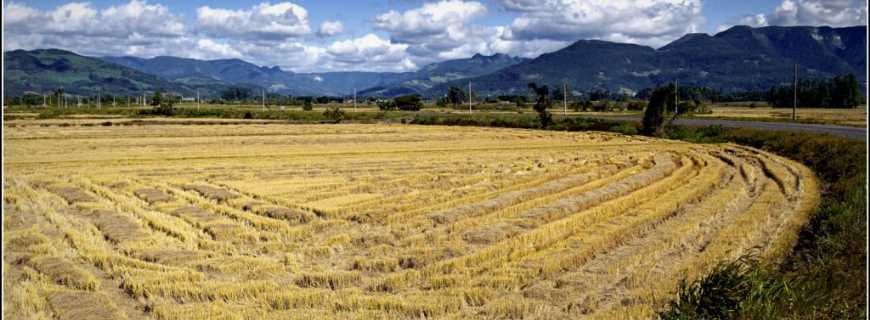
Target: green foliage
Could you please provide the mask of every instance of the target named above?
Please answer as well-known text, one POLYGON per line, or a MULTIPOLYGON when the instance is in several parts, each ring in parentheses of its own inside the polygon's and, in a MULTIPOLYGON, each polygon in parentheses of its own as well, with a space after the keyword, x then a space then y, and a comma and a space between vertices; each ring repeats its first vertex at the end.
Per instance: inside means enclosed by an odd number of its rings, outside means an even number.
MULTIPOLYGON (((851 73, 849 74, 828 79, 804 79, 799 82, 798 91, 798 108, 818 107, 847 108, 853 108, 863 103, 864 99, 857 78, 851 73)), ((793 107, 794 103, 794 89, 793 85, 774 86, 768 91, 767 100, 770 105, 774 107, 793 107)))
POLYGON ((748 267, 742 263, 725 263, 717 265, 709 275, 691 283, 681 281, 677 290, 677 299, 669 303, 666 309, 658 315, 660 319, 729 319, 739 313, 739 306, 752 289, 752 268, 748 267))
POLYGON ((552 124, 552 116, 547 109, 551 106, 551 101, 549 95, 549 90, 547 86, 538 86, 534 83, 529 83, 528 86, 534 93, 536 96, 536 102, 533 108, 537 112, 541 127, 546 128, 552 124))
POLYGON ((634 135, 638 134, 638 130, 637 126, 633 123, 626 122, 618 125, 611 128, 612 131, 628 135, 634 135))
POLYGON ((311 101, 310 99, 306 99, 303 103, 303 108, 302 106, 303 111, 309 111, 313 110, 313 106, 311 101))
POLYGON ((323 116, 332 121, 335 123, 339 123, 344 119, 345 115, 344 111, 337 107, 331 107, 333 108, 329 108, 323 112, 323 116))
POLYGON ((220 93, 222 100, 227 101, 244 101, 249 99, 253 96, 253 92, 250 88, 239 86, 231 86, 220 93))
POLYGON ((459 88, 454 86, 451 86, 448 91, 447 95, 447 99, 455 108, 462 104, 468 100, 468 96, 466 92, 459 88))
POLYGON ((445 97, 441 97, 443 98, 439 98, 436 103, 437 107, 442 108, 446 108, 448 104, 448 99, 445 97))
POLYGON ((415 94, 411 95, 402 96, 394 98, 394 104, 395 108, 405 111, 418 111, 422 108, 423 104, 420 96, 415 94))
POLYGON ((633 100, 626 103, 626 109, 630 111, 642 111, 646 108, 647 104, 645 101, 633 100))
POLYGON ((161 105, 163 101, 163 97, 161 91, 162 90, 157 89, 154 93, 151 98, 150 106, 159 106, 161 105))
POLYGON ((379 110, 384 111, 393 110, 397 109, 395 105, 395 101, 391 100, 383 100, 385 101, 380 101, 377 103, 379 110))
POLYGON ((519 108, 524 108, 526 107, 527 99, 525 96, 517 96, 515 100, 516 107, 519 108))
POLYGON ((668 85, 670 86, 657 88, 652 92, 642 120, 642 133, 651 136, 663 136, 664 132, 665 119, 665 115, 670 108, 672 111, 675 101, 674 92, 676 88, 672 85, 668 85))
POLYGON ((721 318, 760 319, 862 319, 866 317, 866 251, 865 240, 867 235, 866 212, 866 147, 864 143, 831 136, 805 133, 766 131, 752 129, 682 128, 671 132, 671 137, 697 142, 732 142, 762 149, 802 162, 813 170, 827 186, 820 205, 800 235, 797 245, 781 266, 767 266, 736 261, 729 268, 717 269, 694 283, 681 286, 676 300, 660 313, 661 317, 670 319, 691 318, 690 312, 702 309, 729 310, 728 315, 721 318), (711 283, 717 284, 715 290, 690 291, 685 288, 695 288, 711 283), (728 293, 732 300, 717 301, 722 292, 728 293), (717 280, 730 277, 741 281, 725 282, 717 280), (742 270, 735 278, 733 270, 742 270), (735 299, 739 302, 736 308, 732 306, 735 299), (743 291, 742 296, 730 294, 743 291), (698 301, 707 301, 700 306, 698 301), (675 317, 686 314, 690 316, 675 317))

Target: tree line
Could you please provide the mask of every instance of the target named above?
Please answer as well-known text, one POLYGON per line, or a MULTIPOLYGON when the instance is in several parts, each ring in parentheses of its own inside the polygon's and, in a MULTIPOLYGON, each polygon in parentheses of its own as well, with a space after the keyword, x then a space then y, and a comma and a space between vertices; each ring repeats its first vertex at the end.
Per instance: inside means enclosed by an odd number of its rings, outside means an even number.
MULTIPOLYGON (((856 77, 852 74, 849 74, 828 79, 808 79, 800 80, 798 86, 797 103, 797 107, 802 108, 812 107, 843 108, 854 108, 864 103, 864 97, 856 77)), ((766 100, 771 107, 793 107, 795 98, 793 85, 781 85, 772 87, 767 93, 766 100)))

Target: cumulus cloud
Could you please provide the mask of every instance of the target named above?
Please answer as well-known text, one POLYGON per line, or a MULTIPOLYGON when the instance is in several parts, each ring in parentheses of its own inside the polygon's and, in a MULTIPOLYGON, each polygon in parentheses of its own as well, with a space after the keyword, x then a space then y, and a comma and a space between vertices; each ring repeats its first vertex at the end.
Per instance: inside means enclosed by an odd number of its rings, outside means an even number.
POLYGON ((267 2, 259 4, 249 9, 233 10, 218 8, 213 8, 206 6, 198 8, 196 13, 197 26, 200 31, 213 36, 239 38, 269 40, 280 40, 307 35, 311 32, 308 19, 308 13, 305 8, 290 2, 282 2, 273 5, 267 2))
POLYGON ((333 36, 341 33, 344 31, 344 27, 342 21, 324 21, 320 26, 318 33, 319 36, 324 37, 333 36))
POLYGON ((721 31, 733 25, 748 25, 755 27, 760 27, 773 25, 786 26, 800 25, 842 27, 860 25, 865 25, 867 20, 867 0, 784 0, 771 12, 744 16, 737 18, 734 24, 728 25, 720 25, 716 30, 721 31))
POLYGON ((329 68, 335 68, 350 67, 363 64, 383 70, 404 71, 414 69, 417 67, 409 58, 407 53, 408 45, 393 43, 389 40, 381 38, 375 34, 369 33, 362 37, 334 42, 326 48, 326 52, 330 55, 329 64, 329 68))
POLYGON ((375 19, 375 23, 378 28, 390 32, 391 36, 403 42, 417 42, 421 37, 442 35, 450 30, 462 29, 466 23, 473 18, 486 13, 486 6, 476 1, 446 0, 435 3, 426 3, 422 7, 406 11, 401 13, 393 10, 380 15, 375 19))
POLYGON ((154 37, 175 37, 183 35, 186 29, 181 17, 171 13, 167 7, 159 4, 150 4, 146 1, 132 0, 128 3, 100 10, 93 8, 91 4, 86 2, 73 2, 59 6, 50 11, 41 11, 22 4, 11 2, 4 5, 3 10, 4 27, 11 34, 29 33, 56 34, 56 35, 125 38, 135 34, 154 37))
POLYGON ((650 0, 644 1, 622 0, 607 1, 585 0, 502 0, 503 9, 520 14, 510 25, 511 36, 518 40, 528 40, 543 39, 567 41, 575 41, 581 39, 599 39, 630 42, 655 46, 660 46, 687 33, 696 32, 703 23, 701 0, 650 0))

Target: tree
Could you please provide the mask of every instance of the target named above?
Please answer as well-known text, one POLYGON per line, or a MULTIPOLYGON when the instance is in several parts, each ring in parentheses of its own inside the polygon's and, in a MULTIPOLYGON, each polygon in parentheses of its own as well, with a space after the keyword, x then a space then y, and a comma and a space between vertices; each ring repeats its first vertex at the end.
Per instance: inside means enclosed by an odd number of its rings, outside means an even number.
POLYGON ((162 94, 160 90, 161 89, 157 89, 152 96, 150 104, 152 106, 160 106, 162 102, 162 94))
POLYGON ((542 127, 545 128, 552 124, 552 117, 547 109, 551 106, 551 102, 549 94, 549 90, 547 86, 539 86, 533 82, 528 84, 528 86, 533 92, 536 96, 536 101, 533 109, 538 113, 538 117, 542 127))
POLYGON ((446 108, 449 102, 448 101, 447 97, 441 97, 443 98, 439 98, 436 103, 437 107, 442 108, 446 108))
POLYGON ((642 133, 651 136, 664 136, 665 120, 665 114, 668 110, 672 110, 675 103, 675 88, 672 84, 668 86, 655 89, 650 95, 650 98, 646 108, 642 122, 642 133))
MULTIPOLYGON (((828 79, 804 79, 799 82, 798 91, 798 108, 813 107, 852 108, 862 104, 864 99, 860 86, 856 77, 852 74, 848 74, 828 79)), ((770 106, 783 108, 791 108, 794 104, 794 88, 792 84, 771 87, 766 94, 766 100, 770 106)))
POLYGON ((226 101, 242 101, 246 100, 252 96, 252 89, 238 86, 232 86, 227 89, 221 92, 221 98, 226 101))
POLYGON ((394 100, 384 100, 386 101, 381 101, 377 102, 378 108, 383 111, 394 110, 396 109, 396 105, 394 100))
POLYGON ((468 96, 467 96, 466 92, 459 88, 452 85, 449 89, 447 97, 448 101, 455 107, 457 107, 461 104, 468 100, 468 96))
POLYGON ((423 104, 419 95, 413 94, 415 95, 409 95, 397 97, 393 100, 396 108, 400 110, 407 111, 419 111, 423 104))
POLYGON ((517 96, 515 99, 516 107, 519 108, 525 108, 527 100, 525 96, 517 96))
POLYGON ((313 110, 313 106, 311 100, 309 99, 304 99, 303 105, 302 109, 305 111, 309 111, 313 110))
POLYGON ((344 111, 337 107, 333 107, 326 110, 325 110, 323 114, 326 118, 331 120, 335 122, 335 123, 339 123, 343 120, 344 116, 344 111))

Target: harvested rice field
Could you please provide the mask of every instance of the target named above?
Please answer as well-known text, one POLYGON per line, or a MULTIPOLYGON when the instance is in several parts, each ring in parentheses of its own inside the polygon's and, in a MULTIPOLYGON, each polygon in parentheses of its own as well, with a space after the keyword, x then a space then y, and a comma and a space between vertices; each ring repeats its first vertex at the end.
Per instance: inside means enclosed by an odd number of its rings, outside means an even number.
POLYGON ((35 121, 6 128, 3 227, 4 311, 8 319, 46 318, 51 319, 508 319, 649 318, 671 297, 679 279, 699 277, 720 261, 751 253, 775 263, 789 250, 819 199, 818 183, 812 172, 798 163, 754 149, 727 144, 704 145, 594 132, 579 133, 483 128, 392 125, 304 125, 264 124, 100 126, 42 126, 35 121))

